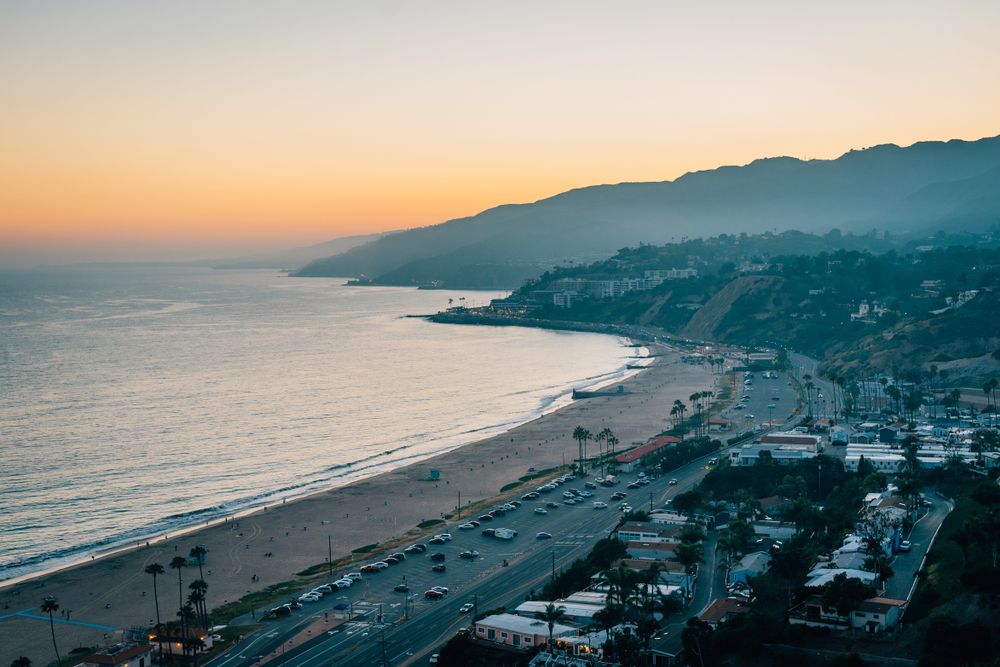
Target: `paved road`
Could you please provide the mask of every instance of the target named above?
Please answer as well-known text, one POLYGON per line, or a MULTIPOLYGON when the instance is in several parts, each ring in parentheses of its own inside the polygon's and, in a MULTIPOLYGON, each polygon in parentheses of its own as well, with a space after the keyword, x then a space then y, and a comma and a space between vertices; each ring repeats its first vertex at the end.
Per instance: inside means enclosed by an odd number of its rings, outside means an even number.
POLYGON ((916 574, 926 552, 930 548, 932 540, 941 524, 953 508, 950 501, 928 490, 925 497, 933 504, 929 511, 919 518, 909 534, 903 537, 911 542, 911 552, 897 554, 890 564, 895 575, 886 584, 885 597, 908 600, 913 588, 916 574))
MULTIPOLYGON (((582 479, 571 482, 535 501, 526 501, 521 509, 481 527, 512 527, 521 534, 509 543, 481 535, 481 530, 461 531, 451 524, 452 543, 429 549, 446 554, 447 573, 433 574, 428 555, 408 557, 404 563, 372 576, 348 590, 343 599, 335 595, 295 612, 292 617, 268 623, 266 629, 211 661, 212 667, 240 667, 256 664, 255 656, 273 655, 268 665, 318 666, 323 665, 370 665, 382 659, 383 652, 391 664, 419 664, 472 618, 458 613, 460 605, 477 600, 480 611, 509 606, 523 599, 528 590, 538 588, 550 578, 553 556, 558 569, 587 554, 596 540, 609 534, 620 516, 613 503, 609 509, 593 510, 591 501, 608 499, 612 491, 623 490, 629 494, 628 501, 638 508, 660 507, 668 497, 693 487, 706 474, 706 456, 669 474, 680 481, 676 486, 670 486, 666 477, 636 491, 623 488, 633 475, 622 476, 622 482, 613 489, 598 488, 585 505, 562 506, 561 492, 567 488, 583 488, 582 479), (286 642, 341 601, 354 602, 360 617, 297 646, 286 642), (414 595, 408 621, 402 619, 404 595, 392 592, 392 587, 404 579, 414 595), (424 601, 423 591, 433 585, 445 585, 452 590, 443 600, 424 601), (560 507, 541 517, 532 510, 550 500, 560 502, 560 507), (482 556, 475 561, 460 560, 456 554, 466 549, 477 549, 482 556), (534 533, 543 530, 554 535, 552 540, 536 540, 534 533), (377 623, 377 603, 381 603, 386 627, 377 623)), ((696 601, 702 593, 696 588, 696 601)))
POLYGON ((764 379, 761 373, 755 373, 752 386, 744 386, 741 376, 737 380, 737 394, 732 405, 722 411, 721 415, 733 422, 733 434, 752 429, 764 429, 769 420, 774 422, 775 428, 782 428, 786 425, 791 426, 790 413, 798 404, 798 395, 785 373, 778 373, 777 379, 764 379))

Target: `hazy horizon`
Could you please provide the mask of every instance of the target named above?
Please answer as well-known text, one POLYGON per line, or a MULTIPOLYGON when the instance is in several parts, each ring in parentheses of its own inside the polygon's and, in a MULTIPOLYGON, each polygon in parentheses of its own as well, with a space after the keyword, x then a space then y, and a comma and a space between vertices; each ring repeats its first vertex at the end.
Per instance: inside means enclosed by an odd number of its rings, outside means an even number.
POLYGON ((440 2, 413 7, 394 3, 303 3, 295 12, 261 3, 140 6, 112 1, 81 5, 6 4, 0 11, 0 77, 7 101, 0 112, 0 265, 102 261, 188 260, 235 256, 317 243, 344 236, 430 225, 506 203, 530 202, 576 187, 605 183, 671 180, 685 173, 767 157, 833 158, 855 147, 996 136, 1000 96, 994 77, 1000 49, 990 30, 1000 20, 1000 6, 988 2, 841 4, 826 9, 776 1, 752 7, 730 1, 692 8, 637 1, 626 10, 594 3, 509 4, 499 8, 440 2))

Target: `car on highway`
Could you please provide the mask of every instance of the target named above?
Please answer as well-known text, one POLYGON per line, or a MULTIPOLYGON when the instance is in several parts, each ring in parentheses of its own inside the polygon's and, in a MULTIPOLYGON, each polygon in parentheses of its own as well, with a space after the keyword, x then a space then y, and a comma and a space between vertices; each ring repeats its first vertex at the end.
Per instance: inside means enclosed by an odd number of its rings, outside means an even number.
POLYGON ((409 587, 407 585, 403 584, 399 584, 394 587, 394 591, 397 592, 407 593, 409 591, 409 587))
POLYGON ((433 561, 438 562, 446 560, 446 554, 438 552, 431 555, 430 558, 433 561))
POLYGON ((438 573, 442 573, 446 571, 446 567, 444 563, 439 563, 432 566, 432 571, 438 573))
POLYGON ((642 485, 637 481, 633 481, 626 486, 626 488, 635 490, 641 488, 642 485))
POLYGON ((444 593, 442 593, 433 589, 426 590, 424 595, 425 599, 439 599, 444 597, 444 593))
POLYGON ((619 506, 620 510, 625 513, 630 513, 633 509, 630 505, 626 504, 623 504, 619 506))
POLYGON ((435 586, 430 589, 441 593, 444 595, 448 594, 450 589, 448 587, 442 586, 435 586))
POLYGON ((613 493, 610 499, 615 500, 620 500, 626 498, 628 494, 624 492, 620 491, 613 493))
POLYGON ((605 509, 608 507, 607 503, 600 501, 594 501, 593 504, 593 508, 596 509, 605 509))
POLYGON ((469 560, 473 560, 481 554, 476 550, 468 550, 460 553, 459 556, 460 558, 469 560))
POLYGON ((439 660, 440 654, 435 653, 430 656, 429 660, 429 664, 438 664, 439 660))
POLYGON ((669 480, 668 485, 673 486, 678 484, 678 480, 675 478, 673 478, 669 480))
POLYGON ((545 515, 549 512, 544 508, 538 507, 539 508, 535 508, 534 513, 540 515, 545 515))
POLYGON ((466 614, 470 612, 474 609, 474 603, 466 603, 460 607, 459 612, 463 614, 466 614))
POLYGON ((545 539, 550 539, 553 537, 550 533, 542 531, 543 532, 538 532, 536 535, 536 539, 542 540, 545 539))

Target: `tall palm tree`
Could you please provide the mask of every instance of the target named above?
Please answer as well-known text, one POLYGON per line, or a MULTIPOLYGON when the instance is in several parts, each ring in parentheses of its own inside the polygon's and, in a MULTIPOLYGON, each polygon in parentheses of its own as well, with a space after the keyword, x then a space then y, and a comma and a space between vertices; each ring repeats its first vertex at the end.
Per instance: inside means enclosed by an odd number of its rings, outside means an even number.
MULTIPOLYGON (((184 605, 183 587, 182 580, 182 569, 186 566, 187 560, 181 556, 176 556, 170 561, 169 568, 177 570, 178 580, 178 600, 179 610, 183 609, 184 605)), ((181 622, 182 651, 186 656, 186 648, 183 641, 186 636, 186 630, 185 619, 183 615, 180 611, 178 612, 181 622)))
MULTIPOLYGON (((207 595, 208 583, 201 579, 197 579, 189 584, 189 589, 194 593, 198 593, 198 603, 195 607, 199 614, 199 619, 203 627, 207 629, 209 625, 206 593, 207 595)), ((189 594, 189 600, 191 599, 189 594)))
POLYGON ((162 628, 160 610, 158 602, 158 596, 157 577, 165 573, 165 569, 160 563, 154 562, 147 566, 144 571, 147 574, 151 575, 153 579, 154 599, 156 618, 156 631, 159 647, 160 659, 160 663, 163 664, 162 647, 162 642, 160 636, 162 632, 162 628))
POLYGON ((42 611, 48 614, 50 622, 50 629, 53 646, 56 654, 57 664, 61 667, 61 661, 55 635, 53 613, 59 610, 59 606, 55 597, 49 596, 44 599, 41 608, 42 611))
POLYGON ((546 606, 543 611, 536 614, 536 617, 545 622, 548 628, 549 639, 548 650, 551 655, 554 649, 554 642, 553 637, 554 631, 554 627, 557 623, 565 618, 566 614, 565 607, 556 605, 550 602, 546 606))
POLYGON ((590 431, 580 426, 578 426, 574 429, 572 437, 578 442, 579 468, 581 475, 584 471, 585 447, 585 443, 593 437, 590 431))
POLYGON ((31 660, 24 656, 20 656, 11 662, 10 667, 31 667, 31 660))
POLYGON ((192 607, 193 620, 195 620, 204 627, 208 627, 204 619, 203 605, 205 600, 204 593, 197 589, 194 589, 187 597, 187 604, 192 607))

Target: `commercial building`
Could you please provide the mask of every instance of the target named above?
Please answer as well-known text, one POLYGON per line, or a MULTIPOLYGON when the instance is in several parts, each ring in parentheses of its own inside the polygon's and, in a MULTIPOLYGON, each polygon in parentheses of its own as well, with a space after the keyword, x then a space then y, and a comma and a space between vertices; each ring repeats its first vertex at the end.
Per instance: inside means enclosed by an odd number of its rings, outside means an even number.
MULTIPOLYGON (((496 642, 517 648, 532 648, 546 644, 549 636, 548 626, 545 622, 532 617, 503 613, 486 617, 475 622, 475 635, 478 639, 496 642)), ((577 634, 576 628, 556 623, 553 629, 553 637, 572 636, 577 634)))

